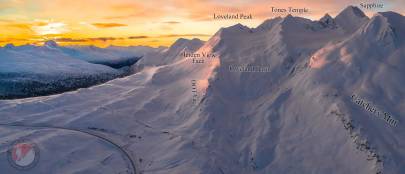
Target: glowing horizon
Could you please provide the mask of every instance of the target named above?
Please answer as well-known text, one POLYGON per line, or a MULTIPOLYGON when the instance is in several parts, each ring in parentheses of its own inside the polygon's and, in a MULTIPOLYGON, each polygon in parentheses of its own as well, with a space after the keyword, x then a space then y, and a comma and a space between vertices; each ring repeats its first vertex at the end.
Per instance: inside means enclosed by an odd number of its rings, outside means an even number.
MULTIPOLYGON (((279 0, 241 0, 236 2, 232 0, 156 0, 152 2, 148 2, 137 0, 118 0, 114 1, 102 0, 73 1, 67 0, 56 0, 52 1, 40 0, 0 0, 0 26, 2 33, 0 37, 0 47, 10 43, 15 45, 34 44, 39 45, 48 40, 54 40, 61 45, 92 45, 103 47, 111 45, 124 46, 134 46, 138 45, 151 46, 169 46, 179 38, 198 38, 202 40, 207 40, 222 27, 226 27, 239 23, 251 27, 256 27, 266 19, 272 18, 281 15, 271 13, 271 7, 285 8, 289 7, 300 8, 308 8, 310 12, 301 15, 293 14, 294 15, 316 20, 328 13, 333 17, 349 5, 358 6, 362 2, 358 0, 293 0, 286 2, 279 0), (241 13, 252 14, 253 20, 213 20, 213 13, 217 14, 234 13, 241 13)), ((391 0, 384 3, 384 8, 377 10, 360 9, 369 16, 380 11, 394 11, 401 14, 405 13, 405 7, 401 7, 401 0, 391 0)))

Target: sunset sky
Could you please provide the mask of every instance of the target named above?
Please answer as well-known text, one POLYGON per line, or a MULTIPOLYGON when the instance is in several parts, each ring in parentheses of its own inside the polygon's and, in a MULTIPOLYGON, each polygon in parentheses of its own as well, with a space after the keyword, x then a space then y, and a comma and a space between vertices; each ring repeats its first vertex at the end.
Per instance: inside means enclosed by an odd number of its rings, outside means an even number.
MULTIPOLYGON (((362 2, 373 2, 369 0, 243 0, 142 0, 0 0, 0 47, 10 42, 16 45, 29 44, 40 44, 47 40, 54 40, 63 45, 94 45, 102 47, 113 45, 127 46, 132 45, 167 46, 180 37, 187 38, 199 38, 205 41, 220 28, 239 23, 252 27, 259 25, 264 20, 279 15, 271 13, 271 7, 286 8, 290 6, 296 8, 309 8, 309 14, 292 14, 312 19, 318 19, 326 13, 334 16, 347 6, 352 5, 358 6, 362 2), (213 13, 217 14, 234 13, 252 14, 254 20, 213 20, 213 13)), ((395 11, 405 15, 404 0, 373 0, 377 2, 383 2, 385 7, 381 11, 395 11)), ((377 11, 362 9, 368 15, 370 16, 377 11)))

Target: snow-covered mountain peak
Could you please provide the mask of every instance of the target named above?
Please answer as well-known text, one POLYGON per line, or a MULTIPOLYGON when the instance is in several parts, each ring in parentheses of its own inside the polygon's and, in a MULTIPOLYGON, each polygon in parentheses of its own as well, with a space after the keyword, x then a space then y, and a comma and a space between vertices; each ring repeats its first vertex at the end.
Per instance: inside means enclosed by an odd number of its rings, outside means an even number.
POLYGON ((204 41, 201 40, 196 38, 190 40, 188 39, 181 38, 177 40, 176 40, 174 44, 173 44, 169 47, 169 51, 172 50, 187 48, 190 49, 194 49, 203 45, 204 41))
POLYGON ((224 27, 219 30, 214 36, 215 38, 215 36, 219 37, 224 38, 228 37, 228 35, 238 35, 243 33, 252 32, 252 30, 250 28, 239 23, 238 24, 227 27, 224 27))
POLYGON ((391 24, 392 23, 394 25, 404 25, 404 16, 398 13, 390 11, 386 12, 380 12, 375 15, 381 15, 387 18, 391 24))
POLYGON ((262 30, 266 30, 270 29, 282 20, 284 18, 278 17, 274 18, 273 18, 265 20, 265 21, 256 28, 254 29, 255 31, 260 29, 262 30))
POLYGON ((240 38, 243 37, 247 36, 249 34, 254 33, 254 31, 248 27, 239 23, 237 24, 232 26, 226 27, 224 27, 217 31, 203 47, 207 47, 214 48, 221 45, 219 44, 224 42, 229 43, 228 46, 233 45, 237 46, 239 44, 243 44, 240 42, 240 38))
POLYGON ((367 17, 362 10, 355 6, 349 6, 347 7, 341 12, 337 15, 337 17, 340 16, 347 16, 345 17, 349 16, 354 17, 354 16, 362 18, 367 17))
POLYGON ((266 20, 256 28, 251 29, 245 26, 238 24, 226 28, 222 28, 205 44, 209 44, 215 51, 225 52, 228 54, 235 54, 231 56, 221 56, 221 60, 231 62, 237 61, 241 64, 252 64, 258 62, 266 62, 266 64, 276 65, 282 63, 287 54, 280 54, 283 56, 272 56, 275 60, 269 60, 269 54, 275 52, 269 50, 276 50, 290 54, 292 56, 309 54, 313 51, 320 48, 329 42, 334 41, 342 37, 343 33, 341 30, 335 30, 336 26, 333 18, 328 15, 323 19, 324 24, 331 27, 323 26, 317 21, 312 21, 305 18, 288 15, 285 17, 278 17, 266 20), (260 56, 260 59, 252 59, 250 55, 245 58, 243 56, 247 50, 252 53, 255 49, 258 55, 261 50, 267 50, 260 56), (308 43, 308 41, 315 39, 319 42, 312 42, 308 43))
POLYGON ((238 24, 231 26, 226 29, 231 30, 242 30, 243 31, 250 30, 250 28, 246 26, 239 23, 238 24))
POLYGON ((325 14, 319 21, 320 24, 324 27, 336 28, 337 27, 336 24, 335 20, 328 14, 325 14))
POLYGON ((171 47, 175 47, 176 45, 180 45, 185 43, 186 42, 190 40, 184 38, 180 38, 176 40, 171 46, 171 47))
MULTIPOLYGON (((292 54, 308 54, 320 48, 329 42, 336 41, 346 35, 351 34, 369 20, 358 7, 349 6, 338 15, 335 20, 328 13, 318 21, 312 21, 305 18, 293 16, 290 14, 284 17, 278 17, 266 20, 256 28, 250 28, 239 23, 228 27, 222 28, 203 46, 202 41, 197 40, 178 39, 174 44, 164 51, 165 56, 164 60, 154 61, 153 65, 161 65, 175 62, 180 59, 178 55, 180 52, 189 51, 187 52, 197 51, 199 47, 205 49, 209 48, 215 51, 222 51, 231 52, 236 55, 241 55, 238 50, 250 48, 253 49, 258 49, 259 45, 263 45, 263 49, 283 49, 287 49, 292 54), (312 40, 316 38, 319 42, 314 42, 308 43, 308 40, 312 40), (295 50, 296 47, 300 49, 295 50)), ((239 58, 235 58, 235 56, 228 56, 230 61, 236 61, 236 59, 240 59, 242 63, 247 63, 248 59, 239 58)), ((225 56, 220 59, 228 59, 228 57, 225 56)), ((148 58, 152 63, 153 58, 148 58)), ((260 61, 258 60, 249 60, 252 61, 260 61)))
POLYGON ((377 14, 385 17, 386 21, 389 25, 389 27, 392 31, 393 37, 395 37, 395 40, 397 44, 402 44, 405 39, 405 17, 400 14, 393 12, 382 12, 377 14))
POLYGON ((7 43, 4 47, 4 48, 9 49, 16 47, 12 44, 10 42, 8 45, 7 43))
POLYGON ((54 48, 58 47, 58 45, 55 41, 51 40, 49 40, 45 42, 44 45, 46 47, 50 48, 54 48))
POLYGON ((348 38, 337 44, 330 44, 317 51, 311 58, 310 63, 310 67, 317 68, 322 67, 329 63, 338 61, 347 64, 355 64, 359 66, 368 66, 364 61, 365 57, 369 60, 373 59, 381 61, 399 49, 403 44, 405 36, 405 17, 399 14, 392 12, 385 12, 381 13, 377 13, 365 24, 356 32, 348 38))
POLYGON ((373 36, 377 36, 378 34, 379 33, 384 32, 390 28, 390 25, 387 18, 384 16, 378 13, 377 14, 373 16, 367 25, 363 28, 363 32, 372 32, 370 33, 375 35, 373 36))
POLYGON ((320 20, 321 21, 323 21, 333 19, 327 12, 320 20))
POLYGON ((403 42, 405 35, 404 30, 405 32, 405 17, 399 14, 392 12, 385 12, 383 13, 378 13, 374 15, 366 25, 362 28, 361 33, 361 34, 366 35, 366 37, 370 40, 374 40, 380 42, 385 45, 394 44, 397 46, 401 45, 403 42))
POLYGON ((294 16, 290 14, 287 14, 285 17, 286 19, 291 18, 295 17, 294 16))
POLYGON ((338 14, 335 18, 336 23, 347 33, 353 33, 369 20, 369 19, 359 8, 352 6, 348 6, 350 7, 345 8, 342 12, 338 14))
POLYGON ((281 22, 281 24, 285 26, 288 25, 303 24, 307 24, 311 22, 311 20, 305 18, 294 16, 293 16, 290 14, 289 13, 286 17, 285 16, 281 22))
POLYGON ((142 59, 139 61, 138 66, 152 66, 165 65, 177 62, 183 58, 180 54, 183 52, 187 52, 192 53, 196 51, 202 46, 204 45, 204 41, 201 40, 196 38, 190 40, 185 38, 181 38, 177 40, 170 46, 170 47, 162 51, 160 51, 156 53, 147 55, 142 59))

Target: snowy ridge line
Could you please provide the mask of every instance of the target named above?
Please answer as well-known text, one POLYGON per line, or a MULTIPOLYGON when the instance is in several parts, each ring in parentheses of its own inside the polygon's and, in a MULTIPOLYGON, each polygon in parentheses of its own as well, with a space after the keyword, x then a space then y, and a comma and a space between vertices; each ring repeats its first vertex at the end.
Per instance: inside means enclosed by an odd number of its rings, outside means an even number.
POLYGON ((384 156, 379 155, 376 149, 371 147, 371 146, 367 139, 362 138, 360 134, 355 132, 355 127, 352 119, 345 118, 345 114, 340 112, 339 109, 332 109, 329 114, 335 115, 337 119, 341 119, 340 120, 343 125, 343 126, 348 133, 352 141, 355 145, 357 150, 358 150, 367 154, 367 159, 365 160, 369 161, 374 160, 375 164, 380 166, 376 166, 376 174, 383 174, 382 172, 384 164, 383 160, 384 156))
POLYGON ((132 159, 130 154, 124 149, 119 145, 105 137, 96 134, 91 132, 78 129, 67 128, 63 127, 53 126, 35 126, 31 125, 15 124, 6 124, 0 123, 0 126, 9 127, 25 128, 42 129, 56 129, 74 132, 80 133, 92 136, 102 140, 103 141, 114 146, 122 154, 126 157, 129 162, 130 167, 132 170, 131 174, 138 174, 136 168, 136 162, 132 159))

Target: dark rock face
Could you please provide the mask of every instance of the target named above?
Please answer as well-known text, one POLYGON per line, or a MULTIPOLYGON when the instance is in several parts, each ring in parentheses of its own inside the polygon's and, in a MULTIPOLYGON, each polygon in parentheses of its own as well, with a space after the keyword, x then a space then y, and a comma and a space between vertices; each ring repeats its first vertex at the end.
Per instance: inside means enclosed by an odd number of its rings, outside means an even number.
POLYGON ((319 20, 319 23, 323 26, 321 27, 327 28, 325 27, 333 28, 337 28, 337 25, 334 19, 328 14, 327 14, 319 20))
POLYGON ((129 67, 133 65, 141 59, 143 57, 132 57, 130 58, 118 60, 114 62, 108 61, 110 62, 91 62, 91 63, 104 65, 107 66, 112 67, 110 68, 118 69, 126 67, 129 67))
POLYGON ((46 46, 53 47, 58 47, 58 45, 55 41, 51 40, 47 41, 43 44, 46 46))

